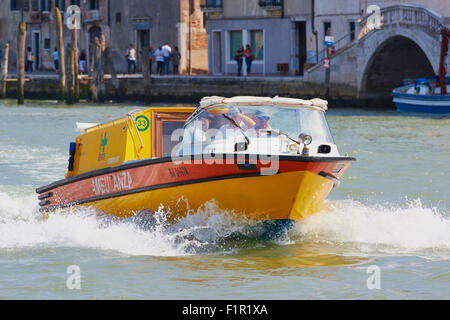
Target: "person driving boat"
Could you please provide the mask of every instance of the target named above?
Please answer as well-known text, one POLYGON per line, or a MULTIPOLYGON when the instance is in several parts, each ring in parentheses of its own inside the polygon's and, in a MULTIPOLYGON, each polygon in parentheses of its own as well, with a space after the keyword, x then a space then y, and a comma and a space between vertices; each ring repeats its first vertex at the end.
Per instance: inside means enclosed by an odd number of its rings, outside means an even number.
POLYGON ((266 135, 270 135, 269 134, 268 132, 260 131, 261 130, 271 130, 272 128, 270 124, 270 116, 266 113, 262 111, 258 110, 256 110, 254 114, 251 115, 252 119, 256 122, 255 123, 254 129, 256 130, 256 136, 266 135))

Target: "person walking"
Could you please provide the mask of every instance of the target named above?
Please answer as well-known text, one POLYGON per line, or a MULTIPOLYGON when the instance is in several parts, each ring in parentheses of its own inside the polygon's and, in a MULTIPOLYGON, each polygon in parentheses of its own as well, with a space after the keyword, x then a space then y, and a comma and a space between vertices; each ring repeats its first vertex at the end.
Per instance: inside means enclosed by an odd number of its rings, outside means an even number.
POLYGON ((155 52, 155 58, 157 65, 156 73, 160 75, 162 75, 163 70, 164 58, 163 53, 161 45, 155 52))
POLYGON ((238 72, 238 76, 241 76, 242 67, 244 52, 243 46, 241 45, 236 52, 235 59, 237 62, 238 72))
POLYGON ((130 44, 130 46, 126 53, 126 56, 128 60, 128 72, 130 75, 131 71, 131 68, 133 68, 133 74, 136 73, 136 51, 133 44, 130 44))
POLYGON ((165 43, 162 49, 164 60, 164 62, 163 73, 167 75, 169 74, 169 68, 170 60, 172 52, 171 48, 168 43, 165 43))
POLYGON ((175 45, 174 50, 172 57, 173 69, 173 74, 179 74, 179 65, 181 57, 181 55, 178 49, 175 45))
POLYGON ((79 59, 80 63, 79 64, 80 73, 83 74, 86 72, 86 64, 87 58, 86 54, 84 50, 82 50, 79 59))
POLYGON ((149 71, 150 76, 152 73, 152 67, 154 55, 153 50, 151 46, 149 46, 148 49, 148 55, 149 71))
POLYGON ((26 60, 26 64, 25 71, 28 72, 33 72, 33 62, 34 58, 30 47, 27 48, 26 60))
POLYGON ((253 58, 253 54, 251 48, 249 44, 247 44, 244 52, 244 56, 245 58, 247 75, 250 75, 252 63, 253 58))
POLYGON ((55 48, 53 53, 52 53, 54 64, 55 72, 58 73, 59 69, 59 56, 57 48, 55 48))

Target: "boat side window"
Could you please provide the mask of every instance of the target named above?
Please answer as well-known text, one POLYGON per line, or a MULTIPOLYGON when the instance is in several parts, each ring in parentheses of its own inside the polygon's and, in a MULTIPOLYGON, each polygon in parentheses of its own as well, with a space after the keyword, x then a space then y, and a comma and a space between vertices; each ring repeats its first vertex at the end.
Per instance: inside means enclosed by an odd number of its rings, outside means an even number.
POLYGON ((180 122, 174 122, 166 121, 162 123, 162 137, 161 141, 162 151, 161 157, 166 157, 171 156, 171 153, 173 149, 179 142, 178 140, 173 141, 172 136, 172 134, 175 130, 180 129, 182 129, 184 123, 180 122))
POLYGON ((156 112, 153 114, 154 124, 153 143, 152 152, 152 157, 167 157, 171 156, 173 148, 179 144, 179 139, 176 139, 178 132, 178 137, 180 137, 179 133, 183 131, 182 130, 184 123, 190 114, 186 113, 162 113, 156 112))

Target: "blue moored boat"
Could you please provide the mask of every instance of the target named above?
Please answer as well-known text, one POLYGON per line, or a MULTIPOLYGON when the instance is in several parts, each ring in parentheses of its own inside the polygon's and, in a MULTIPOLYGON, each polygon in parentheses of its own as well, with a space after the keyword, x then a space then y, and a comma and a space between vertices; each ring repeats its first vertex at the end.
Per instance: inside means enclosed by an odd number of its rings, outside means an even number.
MULTIPOLYGON (((411 84, 405 84, 404 86, 397 88, 392 91, 393 101, 396 105, 397 111, 404 112, 419 112, 423 113, 450 114, 450 94, 441 95, 441 88, 439 85, 439 81, 438 77, 426 78, 428 79, 422 78, 417 79, 411 84)), ((448 93, 450 90, 450 77, 445 77, 445 83, 448 93)))
POLYGON ((396 105, 398 111, 431 113, 440 114, 450 114, 450 94, 447 93, 450 91, 450 77, 446 77, 446 66, 445 57, 447 56, 449 45, 450 29, 446 28, 442 28, 441 33, 442 38, 439 71, 439 75, 435 77, 417 79, 412 83, 406 83, 401 87, 397 88, 392 91, 393 101, 396 105))

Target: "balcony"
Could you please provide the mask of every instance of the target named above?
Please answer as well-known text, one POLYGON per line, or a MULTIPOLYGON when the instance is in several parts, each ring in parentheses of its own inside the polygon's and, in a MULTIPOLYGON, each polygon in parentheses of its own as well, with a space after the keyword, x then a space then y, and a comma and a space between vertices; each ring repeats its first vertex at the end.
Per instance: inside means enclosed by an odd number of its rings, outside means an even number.
POLYGON ((223 11, 223 7, 222 0, 205 0, 200 6, 202 11, 207 13, 210 12, 221 12, 223 11))

